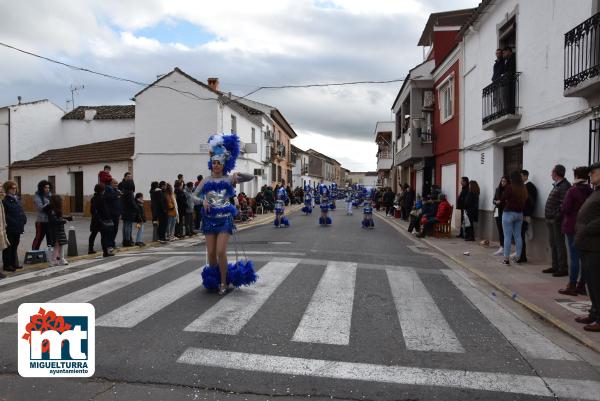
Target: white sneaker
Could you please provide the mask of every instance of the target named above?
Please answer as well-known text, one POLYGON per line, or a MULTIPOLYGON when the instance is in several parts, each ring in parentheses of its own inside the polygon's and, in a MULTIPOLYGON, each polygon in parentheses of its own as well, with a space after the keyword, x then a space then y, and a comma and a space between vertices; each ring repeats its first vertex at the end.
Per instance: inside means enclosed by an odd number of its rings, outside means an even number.
POLYGON ((503 247, 500 247, 497 251, 493 253, 493 256, 499 256, 503 254, 503 247))
POLYGON ((69 262, 65 259, 64 258, 60 260, 59 263, 61 265, 69 265, 69 262))

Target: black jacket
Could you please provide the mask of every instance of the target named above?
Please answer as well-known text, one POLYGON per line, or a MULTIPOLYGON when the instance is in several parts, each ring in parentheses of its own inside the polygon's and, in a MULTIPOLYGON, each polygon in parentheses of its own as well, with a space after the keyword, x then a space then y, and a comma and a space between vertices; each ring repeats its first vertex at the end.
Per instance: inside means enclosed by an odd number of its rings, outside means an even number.
POLYGON ((500 58, 501 59, 496 59, 493 66, 493 72, 492 81, 494 81, 501 77, 502 75, 505 71, 505 66, 504 59, 500 58))
POLYGON ((180 219, 186 214, 187 204, 187 199, 183 190, 177 188, 174 192, 176 201, 177 203, 178 212, 180 217, 180 219))
POLYGON ((478 222, 479 207, 478 209, 479 203, 479 195, 472 192, 468 192, 465 199, 464 208, 471 222, 478 222))
POLYGON ((494 199, 494 205, 498 210, 499 217, 501 218, 503 211, 504 207, 504 203, 496 204, 495 201, 498 201, 502 199, 502 196, 505 190, 505 187, 498 186, 495 191, 494 199))
POLYGON ((136 205, 136 211, 135 222, 138 223, 142 224, 146 222, 146 218, 145 214, 144 205, 136 201, 135 203, 136 205))
POLYGON ((457 201, 456 208, 460 210, 465 209, 465 203, 468 192, 469 194, 468 186, 464 187, 462 187, 461 191, 457 199, 457 201))
POLYGON ((24 227, 27 221, 27 219, 22 207, 18 199, 12 196, 7 195, 2 201, 5 210, 6 230, 7 233, 16 234, 20 234, 24 233, 24 227))
POLYGON ((515 57, 516 56, 512 55, 510 57, 503 59, 504 61, 504 69, 503 73, 508 74, 508 76, 513 76, 516 72, 516 64, 515 57))
POLYGON ((537 203, 538 193, 536 186, 532 183, 528 181, 525 185, 528 193, 528 196, 525 205, 524 212, 524 216, 533 216, 535 209, 537 203))
POLYGON ((132 221, 130 222, 136 221, 137 207, 133 192, 128 190, 126 190, 120 198, 121 202, 122 210, 122 220, 125 221, 132 221))
POLYGON ((167 216, 167 205, 165 197, 163 195, 163 190, 157 189, 150 193, 151 202, 152 216, 153 221, 157 221, 159 218, 163 218, 167 216))
POLYGON ((591 252, 600 252, 600 187, 597 187, 585 201, 578 212, 575 227, 575 231, 574 246, 579 250, 591 252))
POLYGON ((105 189, 104 196, 105 201, 107 206, 110 213, 113 218, 117 218, 121 215, 122 211, 122 206, 119 197, 120 196, 117 190, 107 185, 105 189))
POLYGON ((90 231, 102 231, 104 227, 101 221, 111 220, 111 215, 107 206, 103 195, 99 194, 94 194, 91 200, 90 207, 91 218, 90 227, 90 231))

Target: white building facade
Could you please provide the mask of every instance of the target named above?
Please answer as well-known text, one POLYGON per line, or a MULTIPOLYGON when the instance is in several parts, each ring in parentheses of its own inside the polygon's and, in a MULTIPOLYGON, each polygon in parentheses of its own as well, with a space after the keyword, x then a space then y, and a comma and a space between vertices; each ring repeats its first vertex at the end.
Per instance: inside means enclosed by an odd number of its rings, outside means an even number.
MULTIPOLYGON (((565 35, 598 12, 598 1, 578 0, 576 8, 571 0, 559 0, 550 2, 543 0, 504 0, 500 1, 482 1, 469 24, 462 28, 463 44, 461 51, 461 109, 465 112, 461 119, 461 174, 477 181, 481 189, 479 205, 481 211, 479 233, 482 238, 496 238, 492 203, 494 191, 502 176, 516 170, 527 169, 530 173, 530 179, 537 187, 539 192, 535 211, 534 228, 535 235, 528 248, 528 253, 547 259, 548 250, 544 220, 544 206, 552 185, 550 174, 554 165, 561 164, 567 168, 567 179, 572 180, 573 167, 589 164, 596 150, 590 148, 593 131, 591 127, 599 121, 597 108, 600 104, 600 87, 585 91, 576 88, 596 84, 585 79, 585 72, 575 79, 582 81, 579 85, 572 85, 573 72, 569 70, 573 55, 568 54, 565 35), (500 88, 491 82, 492 70, 497 47, 513 47, 516 60, 516 75, 512 83, 500 88), (508 96, 510 106, 506 108, 503 96, 508 96), (514 98, 506 93, 508 89, 514 91, 514 98)), ((595 47, 600 46, 596 38, 595 47)))

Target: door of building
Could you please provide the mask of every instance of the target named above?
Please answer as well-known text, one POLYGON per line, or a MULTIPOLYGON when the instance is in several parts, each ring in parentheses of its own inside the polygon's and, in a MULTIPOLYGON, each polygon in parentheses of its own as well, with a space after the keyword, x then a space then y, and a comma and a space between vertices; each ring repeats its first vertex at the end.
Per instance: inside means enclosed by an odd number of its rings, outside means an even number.
MULTIPOLYGON (((456 198, 458 182, 457 181, 457 166, 454 162, 453 164, 443 165, 441 168, 441 192, 446 195, 447 200, 451 205, 456 206, 456 198)), ((455 227, 455 219, 451 218, 452 226, 455 227)))
POLYGON ((73 172, 73 185, 74 203, 71 211, 77 213, 83 213, 83 172, 73 172))
POLYGON ((523 145, 522 143, 504 148, 504 176, 510 176, 510 173, 517 171, 521 171, 523 168, 523 145))

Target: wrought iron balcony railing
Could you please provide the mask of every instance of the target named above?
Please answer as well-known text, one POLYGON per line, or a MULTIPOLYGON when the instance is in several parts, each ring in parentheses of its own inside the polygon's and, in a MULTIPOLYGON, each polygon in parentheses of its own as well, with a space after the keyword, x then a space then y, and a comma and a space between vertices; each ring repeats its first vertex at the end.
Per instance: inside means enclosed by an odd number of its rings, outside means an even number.
POLYGON ((519 108, 518 97, 519 89, 519 72, 512 74, 505 74, 482 90, 482 120, 483 126, 495 120, 507 115, 516 115, 519 108))
POLYGON ((600 13, 597 13, 574 28, 565 34, 564 53, 564 89, 566 90, 576 86, 586 80, 600 75, 600 13))

